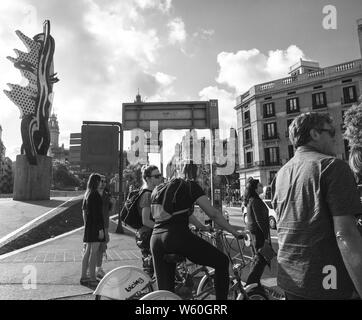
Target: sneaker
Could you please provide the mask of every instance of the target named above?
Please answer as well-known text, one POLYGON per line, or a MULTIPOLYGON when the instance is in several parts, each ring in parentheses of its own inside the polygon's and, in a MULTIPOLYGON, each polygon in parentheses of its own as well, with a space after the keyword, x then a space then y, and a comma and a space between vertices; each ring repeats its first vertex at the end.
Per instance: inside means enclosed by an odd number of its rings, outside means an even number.
POLYGON ((90 277, 84 277, 86 278, 81 278, 80 280, 80 284, 84 286, 87 286, 90 281, 90 277))
POLYGON ((101 279, 105 276, 105 272, 104 271, 102 268, 99 268, 97 271, 96 277, 100 279, 101 279))

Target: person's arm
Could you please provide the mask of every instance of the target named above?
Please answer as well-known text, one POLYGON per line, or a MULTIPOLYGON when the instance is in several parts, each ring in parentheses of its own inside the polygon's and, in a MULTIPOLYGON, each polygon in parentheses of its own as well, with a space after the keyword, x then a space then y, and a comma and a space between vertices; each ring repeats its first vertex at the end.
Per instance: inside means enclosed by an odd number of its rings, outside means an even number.
POLYGON ((362 238, 357 228, 356 224, 356 220, 353 216, 349 215, 345 216, 333 216, 333 220, 335 233, 338 245, 340 251, 345 265, 347 270, 361 299, 362 297, 362 238))
POLYGON ((84 225, 86 225, 87 213, 88 212, 84 209, 83 208, 82 213, 84 225))
POLYGON ((94 197, 94 202, 96 218, 95 221, 97 230, 99 230, 99 238, 101 241, 104 237, 104 230, 103 211, 102 213, 103 208, 102 203, 102 199, 100 195, 96 196, 98 197, 94 197))
POLYGON ((194 226, 198 229, 204 231, 210 231, 210 227, 204 224, 200 221, 198 220, 194 214, 193 213, 190 217, 189 215, 189 224, 195 225, 194 226))
POLYGON ((196 200, 196 204, 198 204, 205 213, 218 225, 223 229, 231 233, 236 237, 240 235, 241 234, 237 229, 230 225, 227 221, 223 216, 221 212, 212 206, 209 199, 208 199, 205 195, 201 196, 196 200))
POLYGON ((150 218, 151 212, 150 207, 145 207, 143 208, 142 209, 142 224, 148 227, 153 229, 155 223, 150 218))

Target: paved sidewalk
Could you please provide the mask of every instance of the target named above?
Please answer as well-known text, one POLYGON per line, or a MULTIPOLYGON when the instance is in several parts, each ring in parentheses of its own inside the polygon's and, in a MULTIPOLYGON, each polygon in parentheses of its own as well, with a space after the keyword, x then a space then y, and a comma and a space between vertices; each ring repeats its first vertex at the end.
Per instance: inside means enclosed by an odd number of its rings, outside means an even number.
MULTIPOLYGON (((83 227, 81 229, 71 234, 45 243, 27 250, 19 252, 13 255, 9 254, 0 256, 0 299, 9 300, 41 300, 54 299, 63 297, 88 295, 88 299, 94 299, 91 295, 92 290, 79 284, 81 269, 82 249, 83 227), (23 282, 27 280, 27 276, 30 274, 30 270, 36 270, 36 274, 37 282, 36 289, 24 289, 23 282)), ((140 251, 135 243, 133 234, 126 230, 124 235, 115 234, 116 225, 112 222, 111 227, 111 238, 108 248, 108 261, 105 261, 103 268, 107 272, 118 266, 125 265, 133 265, 141 267, 141 256, 140 251)))
MULTIPOLYGON (((74 232, 44 242, 44 243, 20 250, 18 252, 0 255, 0 299, 9 300, 37 300, 60 299, 72 300, 95 299, 92 295, 92 290, 79 284, 81 269, 82 249, 83 227, 74 232), (36 272, 36 289, 26 289, 22 283, 28 284, 29 275, 31 270, 36 272)), ((140 249, 135 244, 134 233, 124 228, 125 234, 122 235, 114 233, 117 227, 116 223, 111 222, 110 227, 110 241, 108 245, 108 259, 103 266, 106 273, 117 267, 124 265, 142 266, 140 249)), ((264 273, 262 282, 273 290, 281 292, 276 287, 275 279, 267 267, 264 273)), ((248 270, 245 268, 244 275, 248 275, 248 270)))

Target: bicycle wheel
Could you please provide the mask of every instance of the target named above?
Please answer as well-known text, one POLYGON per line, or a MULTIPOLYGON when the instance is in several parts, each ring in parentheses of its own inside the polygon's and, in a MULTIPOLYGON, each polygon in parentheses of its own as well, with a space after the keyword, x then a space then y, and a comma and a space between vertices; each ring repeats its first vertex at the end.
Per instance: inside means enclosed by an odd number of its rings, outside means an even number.
POLYGON ((264 290, 264 289, 260 287, 258 287, 251 289, 248 293, 247 291, 248 299, 251 300, 270 300, 268 296, 264 290))
POLYGON ((196 293, 196 299, 205 300, 210 300, 215 299, 214 279, 213 275, 205 275, 201 280, 199 283, 196 293))

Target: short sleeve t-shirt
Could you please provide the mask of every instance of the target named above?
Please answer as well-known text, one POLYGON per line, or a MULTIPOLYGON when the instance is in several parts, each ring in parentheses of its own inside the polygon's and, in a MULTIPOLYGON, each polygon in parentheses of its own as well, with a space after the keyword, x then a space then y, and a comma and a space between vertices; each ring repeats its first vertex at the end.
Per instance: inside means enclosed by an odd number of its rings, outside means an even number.
POLYGON ((299 147, 292 159, 280 169, 273 183, 274 194, 272 204, 277 213, 279 250, 278 254, 278 284, 283 290, 308 299, 347 299, 351 296, 354 286, 345 267, 335 236, 333 224, 333 216, 357 215, 362 213, 362 209, 354 177, 347 163, 341 160, 330 156, 324 155, 309 147, 299 147), (329 265, 334 267, 337 274, 337 288, 327 290, 324 286, 326 276, 324 268, 329 265))
MULTIPOLYGON (((193 181, 187 180, 185 184, 184 182, 177 192, 176 197, 175 211, 179 211, 188 209, 192 210, 194 204, 197 199, 205 194, 203 190, 197 183, 193 181)), ((161 223, 156 223, 154 227, 154 233, 156 234, 170 231, 174 228, 180 229, 183 228, 188 228, 189 220, 189 213, 185 212, 174 216, 169 220, 161 223)))

